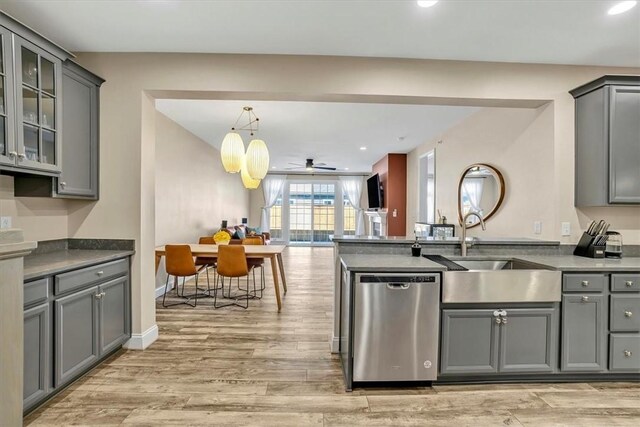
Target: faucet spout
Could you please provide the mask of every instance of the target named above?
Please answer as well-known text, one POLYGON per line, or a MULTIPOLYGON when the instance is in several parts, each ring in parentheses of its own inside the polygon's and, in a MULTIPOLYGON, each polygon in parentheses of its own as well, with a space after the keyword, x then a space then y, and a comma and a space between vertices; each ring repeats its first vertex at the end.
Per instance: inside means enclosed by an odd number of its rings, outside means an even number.
POLYGON ((463 217, 461 227, 462 227, 461 244, 461 256, 467 256, 468 246, 466 241, 467 225, 467 219, 472 216, 478 217, 482 230, 486 230, 486 226, 482 217, 479 213, 474 211, 470 211, 463 217))

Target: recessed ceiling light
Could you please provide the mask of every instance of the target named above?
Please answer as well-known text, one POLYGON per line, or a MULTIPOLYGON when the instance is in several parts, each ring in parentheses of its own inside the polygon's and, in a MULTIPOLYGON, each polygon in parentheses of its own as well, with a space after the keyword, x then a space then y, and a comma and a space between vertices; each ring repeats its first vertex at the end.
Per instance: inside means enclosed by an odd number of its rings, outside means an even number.
POLYGON ((363 151, 367 149, 367 147, 365 146, 361 146, 360 149, 361 150, 363 151))
POLYGON ((272 166, 272 169, 277 169, 277 167, 276 166, 272 166))
POLYGON ((425 8, 428 8, 434 6, 437 2, 438 4, 438 0, 427 1, 425 0, 418 0, 417 2, 418 6, 425 8))
POLYGON ((609 15, 615 15, 620 14, 626 12, 630 10, 637 5, 637 1, 623 1, 616 4, 609 9, 608 12, 609 15))
POLYGON ((345 170, 349 170, 349 168, 347 167, 345 168, 343 169, 345 170))

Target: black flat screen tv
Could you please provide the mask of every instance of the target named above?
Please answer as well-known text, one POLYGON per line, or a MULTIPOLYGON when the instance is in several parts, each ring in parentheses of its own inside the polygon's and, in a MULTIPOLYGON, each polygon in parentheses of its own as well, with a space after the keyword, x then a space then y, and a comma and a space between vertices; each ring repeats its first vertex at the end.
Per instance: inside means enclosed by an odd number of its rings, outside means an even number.
POLYGON ((379 174, 375 174, 367 179, 368 199, 369 208, 373 209, 380 208, 384 207, 383 199, 383 195, 381 185, 379 174))

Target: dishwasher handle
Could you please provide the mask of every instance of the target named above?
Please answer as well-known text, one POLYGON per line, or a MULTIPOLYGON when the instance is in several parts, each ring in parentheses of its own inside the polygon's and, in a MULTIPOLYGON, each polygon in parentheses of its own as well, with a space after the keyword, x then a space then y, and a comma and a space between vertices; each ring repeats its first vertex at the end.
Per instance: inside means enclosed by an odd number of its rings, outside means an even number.
POLYGON ((387 288, 393 290, 403 290, 410 289, 408 288, 412 285, 409 283, 387 283, 387 288))

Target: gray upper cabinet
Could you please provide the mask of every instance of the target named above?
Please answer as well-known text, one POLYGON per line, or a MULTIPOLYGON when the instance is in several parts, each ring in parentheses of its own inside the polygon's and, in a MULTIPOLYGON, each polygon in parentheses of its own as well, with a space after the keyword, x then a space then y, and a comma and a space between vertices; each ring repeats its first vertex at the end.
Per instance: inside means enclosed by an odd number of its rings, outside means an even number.
POLYGON ((57 179, 55 191, 59 197, 68 197, 92 199, 98 200, 99 161, 99 89, 104 80, 98 77, 68 59, 63 64, 62 88, 63 98, 63 138, 62 159, 64 166, 60 175, 57 179))
POLYGON ((553 372, 556 368, 557 359, 556 355, 558 334, 557 315, 557 310, 550 308, 535 308, 531 309, 507 309, 502 319, 502 324, 500 330, 500 355, 499 372, 553 372))
POLYGON ((499 327, 494 316, 494 310, 480 309, 448 309, 442 311, 441 350, 440 370, 441 374, 470 374, 474 373, 489 374, 498 372, 498 341, 499 327))
POLYGON ((640 126, 640 76, 605 76, 571 91, 575 99, 576 152, 575 157, 575 206, 605 206, 613 204, 640 204, 640 126))
POLYGON ((17 158, 17 152, 15 136, 15 117, 13 67, 12 44, 12 36, 11 32, 0 26, 0 165, 14 166, 17 158))
POLYGON ((561 352, 561 371, 602 371, 606 369, 607 331, 607 317, 605 311, 605 296, 596 294, 581 294, 577 295, 564 295, 562 301, 562 329, 561 352))

